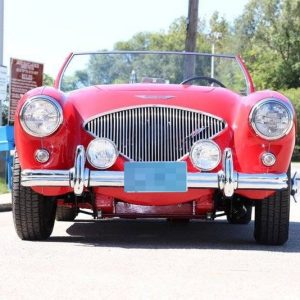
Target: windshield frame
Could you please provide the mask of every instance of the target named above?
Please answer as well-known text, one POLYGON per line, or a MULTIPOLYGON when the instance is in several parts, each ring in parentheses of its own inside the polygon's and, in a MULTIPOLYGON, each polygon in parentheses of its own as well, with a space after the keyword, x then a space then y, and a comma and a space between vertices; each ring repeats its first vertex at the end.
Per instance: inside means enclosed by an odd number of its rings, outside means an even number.
POLYGON ((154 54, 161 55, 159 54, 174 55, 191 55, 211 57, 220 58, 234 59, 238 64, 245 79, 246 87, 246 95, 255 92, 255 88, 250 74, 243 60, 240 55, 220 54, 202 53, 198 52, 194 52, 162 51, 135 51, 118 50, 114 51, 103 51, 81 52, 72 52, 68 55, 57 76, 54 83, 54 87, 60 90, 61 85, 64 74, 74 56, 81 55, 93 55, 104 54, 108 55, 113 54, 154 54))

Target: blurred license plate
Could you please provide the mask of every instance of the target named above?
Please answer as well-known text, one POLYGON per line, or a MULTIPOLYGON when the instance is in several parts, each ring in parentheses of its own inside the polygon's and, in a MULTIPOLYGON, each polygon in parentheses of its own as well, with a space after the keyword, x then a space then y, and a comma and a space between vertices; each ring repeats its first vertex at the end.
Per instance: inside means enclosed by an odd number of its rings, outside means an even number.
POLYGON ((124 169, 124 190, 127 192, 187 192, 187 166, 185 162, 126 162, 124 169))

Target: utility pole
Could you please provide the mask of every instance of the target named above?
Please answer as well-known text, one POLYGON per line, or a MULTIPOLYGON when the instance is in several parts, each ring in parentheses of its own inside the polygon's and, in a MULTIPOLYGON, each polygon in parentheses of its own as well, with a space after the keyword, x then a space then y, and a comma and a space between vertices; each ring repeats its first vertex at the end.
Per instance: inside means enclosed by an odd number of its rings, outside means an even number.
MULTIPOLYGON (((196 48, 197 35, 198 21, 198 14, 199 0, 189 0, 188 14, 187 23, 186 36, 185 47, 185 51, 188 52, 195 52, 196 48)), ((187 78, 195 75, 195 56, 186 56, 184 67, 184 75, 185 79, 187 78)))
MULTIPOLYGON (((0 0, 0 66, 4 65, 3 64, 3 49, 4 31, 4 0, 0 0)), ((3 104, 1 98, 0 100, 0 126, 2 126, 2 113, 3 109, 2 106, 3 104)))
POLYGON ((189 0, 188 14, 187 23, 187 28, 185 46, 185 51, 188 52, 194 52, 196 49, 197 30, 198 24, 198 12, 199 0, 189 0))

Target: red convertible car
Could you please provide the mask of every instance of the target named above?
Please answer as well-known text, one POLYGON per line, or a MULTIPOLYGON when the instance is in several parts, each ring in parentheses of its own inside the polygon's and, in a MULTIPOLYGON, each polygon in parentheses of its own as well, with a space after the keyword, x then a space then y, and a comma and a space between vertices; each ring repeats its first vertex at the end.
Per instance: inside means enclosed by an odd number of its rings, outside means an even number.
POLYGON ((21 239, 30 240, 46 239, 51 235, 55 219, 63 221, 73 221, 79 212, 88 213, 96 219, 115 218, 163 218, 180 222, 192 219, 213 219, 225 215, 230 224, 248 224, 251 220, 252 208, 255 207, 254 239, 260 244, 281 245, 287 241, 289 229, 289 208, 291 189, 290 164, 295 142, 296 119, 293 107, 288 99, 281 94, 270 90, 256 92, 250 76, 241 58, 236 56, 167 52, 98 52, 70 54, 56 78, 55 87, 41 87, 30 91, 22 97, 17 108, 15 126, 16 152, 14 161, 13 212, 16 231, 21 239))

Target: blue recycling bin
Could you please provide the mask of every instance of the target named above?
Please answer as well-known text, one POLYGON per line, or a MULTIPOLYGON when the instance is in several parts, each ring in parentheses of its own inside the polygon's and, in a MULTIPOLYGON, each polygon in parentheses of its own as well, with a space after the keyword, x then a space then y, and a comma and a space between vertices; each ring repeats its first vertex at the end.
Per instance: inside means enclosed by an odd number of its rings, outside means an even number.
POLYGON ((14 150, 15 146, 14 141, 14 127, 12 126, 0 126, 0 152, 5 152, 5 158, 4 162, 5 166, 6 181, 8 185, 9 190, 13 189, 12 188, 12 174, 13 158, 11 155, 11 150, 14 150))

